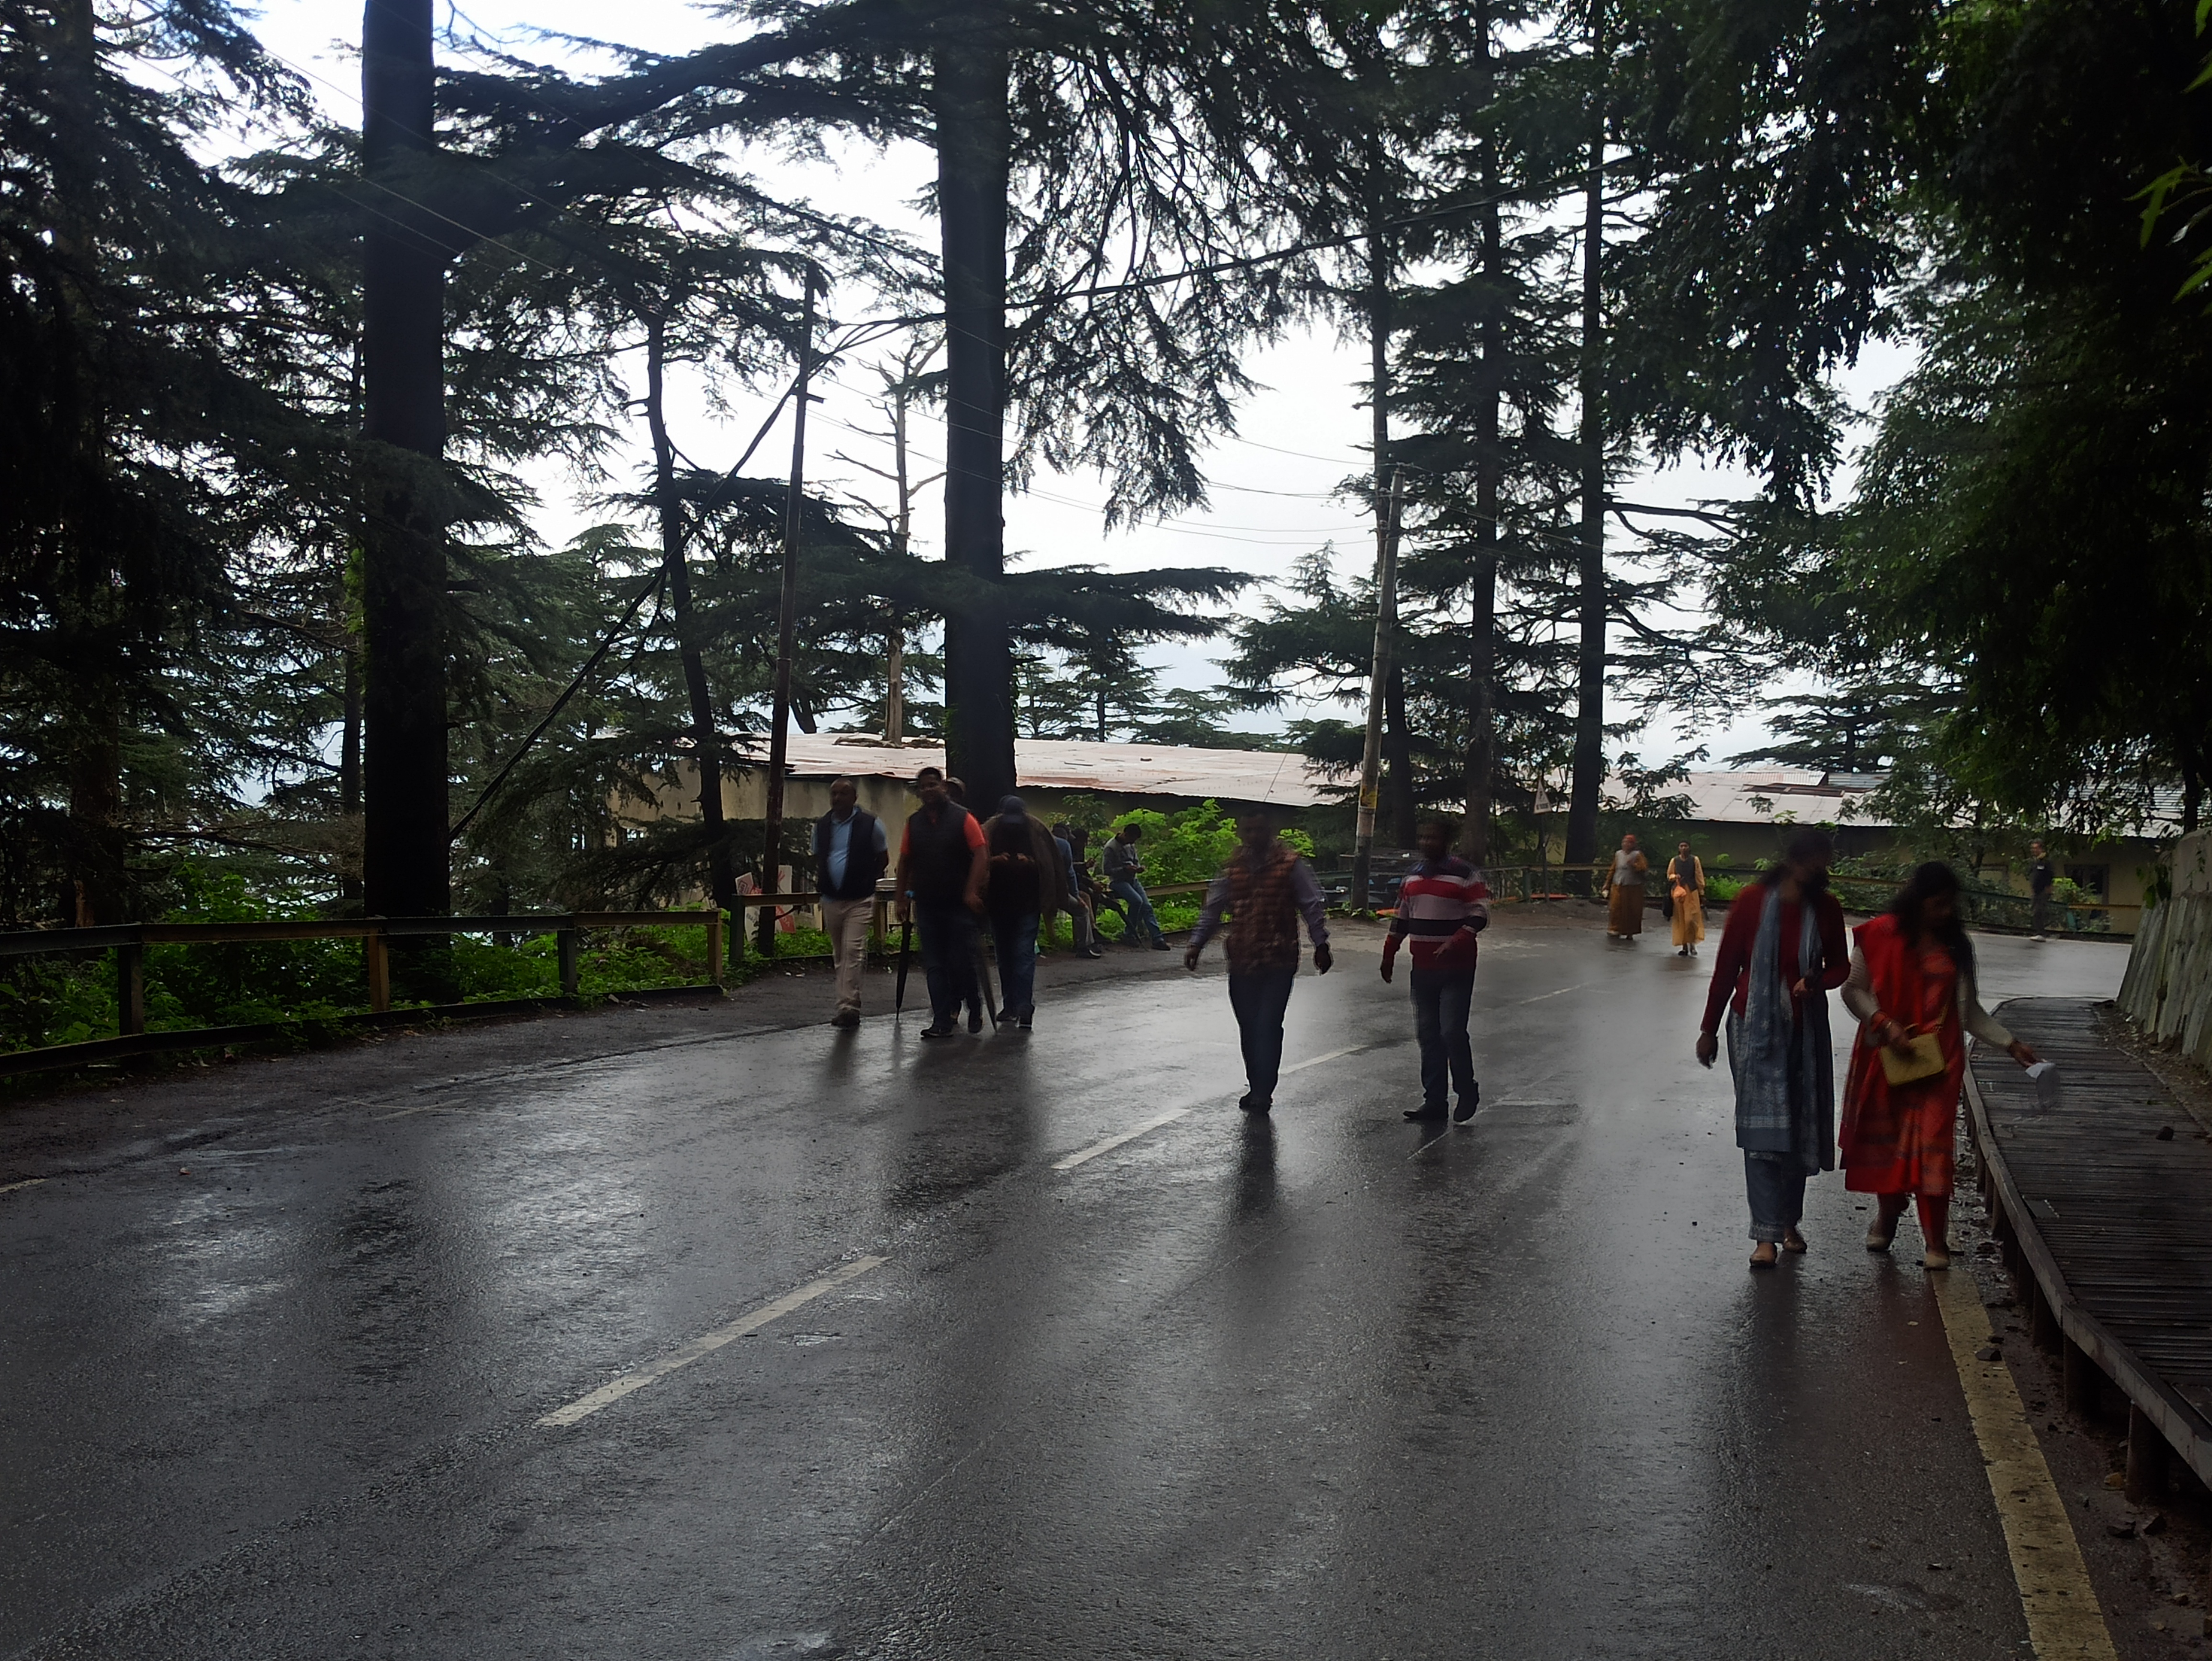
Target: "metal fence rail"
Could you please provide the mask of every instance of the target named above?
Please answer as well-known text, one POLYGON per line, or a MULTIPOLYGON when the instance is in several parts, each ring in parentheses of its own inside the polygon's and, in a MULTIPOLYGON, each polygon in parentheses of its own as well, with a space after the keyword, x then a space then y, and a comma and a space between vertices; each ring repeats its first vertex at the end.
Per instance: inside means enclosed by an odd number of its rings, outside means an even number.
MULTIPOLYGON (((699 985, 654 989, 664 994, 720 990, 726 983, 726 915, 717 909, 319 920, 261 920, 209 923, 153 923, 0 932, 0 958, 112 952, 115 968, 118 1033, 115 1037, 0 1053, 0 1076, 73 1067, 153 1050, 217 1047, 279 1037, 292 1023, 147 1031, 145 953, 148 946, 246 945, 319 940, 362 941, 368 1012, 334 1018, 349 1025, 383 1025, 396 1019, 495 1014, 571 1004, 580 996, 583 936, 596 929, 704 927, 710 980, 699 985), (457 934, 538 935, 555 935, 560 990, 558 995, 392 1007, 390 955, 394 941, 438 940, 457 934)), ((782 909, 815 903, 816 893, 740 895, 736 910, 763 906, 782 909)))

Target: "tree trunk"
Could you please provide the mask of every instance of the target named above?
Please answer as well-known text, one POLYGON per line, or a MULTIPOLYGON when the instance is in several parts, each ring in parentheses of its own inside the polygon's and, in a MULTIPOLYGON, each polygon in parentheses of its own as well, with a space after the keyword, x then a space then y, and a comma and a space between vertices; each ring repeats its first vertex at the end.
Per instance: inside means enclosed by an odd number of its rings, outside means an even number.
MULTIPOLYGON (((890 608, 887 625, 886 693, 883 726, 884 737, 888 745, 897 745, 903 742, 903 681, 904 633, 901 611, 895 604, 890 608)), ((899 551, 905 553, 903 535, 899 551)))
POLYGON ((1013 664, 1006 619, 988 596, 1004 574, 1004 424, 1007 205, 1011 183, 1010 61, 1004 17, 997 9, 981 5, 949 13, 932 58, 946 319, 946 399, 945 558, 988 587, 974 605, 953 608, 945 624, 947 771, 964 781, 968 801, 986 808, 1015 789, 1013 664))
MULTIPOLYGON (((1503 332, 1499 313, 1504 281, 1497 147, 1494 138, 1485 140, 1481 172, 1485 201, 1481 228, 1481 266, 1486 283, 1480 329, 1481 376, 1476 407, 1476 550, 1471 573, 1469 739, 1466 763, 1466 810, 1462 837, 1463 856, 1478 867, 1488 862, 1493 812, 1492 782, 1496 767, 1496 618, 1503 472, 1501 428, 1503 332)), ((1475 19, 1480 44, 1479 98, 1486 111, 1494 104, 1495 83, 1489 0, 1479 0, 1475 19)))
MULTIPOLYGON (((368 461, 363 520, 365 899, 372 915, 440 915, 450 910, 447 679, 445 629, 447 564, 439 470, 446 433, 442 366, 444 249, 422 212, 398 206, 365 215, 364 311, 361 354, 367 440, 393 451, 368 461)), ((392 175, 398 198, 421 194, 420 161, 433 149, 434 59, 431 0, 368 0, 363 26, 363 164, 369 179, 392 175)))
POLYGON ((1388 822, 1386 837, 1391 845, 1402 849, 1415 846, 1418 809, 1413 768, 1412 739, 1407 717, 1405 678, 1402 666, 1394 662, 1387 678, 1383 743, 1386 763, 1386 784, 1383 794, 1384 816, 1388 822))
POLYGON ((1587 868, 1597 852, 1597 823, 1604 772, 1603 727, 1607 611, 1604 552, 1605 477, 1601 286, 1607 46, 1603 0, 1592 0, 1593 111, 1586 178, 1580 387, 1582 481, 1577 707, 1565 863, 1587 868))
POLYGON ((674 470, 674 455, 665 420, 665 319, 657 314, 647 319, 647 393, 645 405, 654 459, 655 501, 664 563, 669 582, 679 654, 690 707, 701 818, 708 842, 710 893, 716 909, 732 910, 738 894, 724 821, 720 745, 699 639, 674 470))
MULTIPOLYGON (((68 793, 65 912, 75 927, 102 926, 125 922, 128 907, 121 770, 125 690, 112 666, 122 645, 117 633, 122 611, 113 557, 93 526, 70 514, 60 532, 76 578, 74 594, 58 608, 58 632, 70 642, 60 660, 70 690, 63 734, 68 793)), ((55 8, 51 62, 58 84, 76 106, 76 119, 89 130, 100 124, 98 20, 90 0, 68 0, 55 8)), ((92 208, 90 155, 76 155, 78 170, 59 178, 52 226, 56 252, 84 269, 88 283, 95 283, 101 257, 92 208)), ((74 409, 64 416, 87 473, 104 473, 108 467, 103 388, 88 376, 74 409)), ((73 328, 95 339, 101 327, 95 304, 76 283, 64 283, 55 301, 73 328)))
MULTIPOLYGON (((341 651, 343 660, 342 721, 337 781, 339 816, 350 828, 356 829, 362 806, 362 774, 363 689, 360 648, 349 628, 342 637, 341 651)), ((362 884, 358 866, 349 861, 339 880, 339 897, 350 907, 362 900, 362 884)))

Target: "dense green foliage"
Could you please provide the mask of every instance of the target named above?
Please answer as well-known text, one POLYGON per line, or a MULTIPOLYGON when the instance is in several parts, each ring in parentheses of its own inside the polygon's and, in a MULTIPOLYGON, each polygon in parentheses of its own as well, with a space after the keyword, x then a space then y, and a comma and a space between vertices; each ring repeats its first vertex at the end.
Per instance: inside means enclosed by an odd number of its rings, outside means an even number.
MULTIPOLYGON (((1677 763, 1638 763, 1636 735, 1655 711, 1742 708, 1785 670, 1820 677, 1810 698, 1781 702, 1766 759, 1891 776, 1880 801, 1939 849, 2199 818, 2212 752, 2212 197, 2203 9, 2192 0, 1404 0, 1225 6, 1130 0, 765 0, 723 10, 698 52, 443 67, 428 148, 373 165, 224 0, 24 0, 0 21, 0 920, 67 925, 241 907, 341 914, 362 909, 367 690, 392 687, 368 643, 394 491, 416 504, 447 579, 413 619, 439 648, 447 765, 453 903, 478 912, 690 898, 772 863, 759 821, 721 824, 701 774, 757 767, 770 703, 787 502, 779 459, 725 467, 670 422, 666 377, 728 403, 777 397, 808 351, 820 374, 880 371, 890 419, 912 406, 996 417, 958 557, 915 558, 904 450, 893 512, 802 495, 791 715, 806 730, 880 722, 896 637, 913 732, 977 724, 976 664, 1003 660, 1006 735, 1230 745, 1237 713, 1312 697, 1361 713, 1377 606, 1369 549, 1318 551, 1237 624, 1225 688, 1163 688, 1142 648, 1215 636, 1248 580, 1232 570, 1020 566, 988 534, 999 496, 1049 468, 1097 473, 1115 522, 1206 502, 1206 446, 1232 427, 1251 350, 1293 326, 1335 326, 1367 350, 1374 466, 1316 489, 1376 514, 1397 479, 1400 624, 1382 700, 1385 839, 1442 807, 1505 859, 1543 831, 1573 751, 1591 756, 1591 618, 1605 622, 1602 727, 1621 822, 1661 822, 1677 763), (438 252, 442 449, 367 440, 368 250, 397 224, 438 252), (935 250, 772 190, 732 158, 836 140, 928 144, 968 217, 935 250), (1624 501, 1633 469, 1684 454, 1748 466, 1759 494, 1698 519, 1624 501), (538 543, 527 475, 551 458, 599 502, 600 524, 565 548, 538 543), (1904 349, 1910 371, 1873 412, 1852 410, 1839 380, 1870 343, 1904 349), (808 290, 902 320, 800 330, 808 290), (955 292, 954 265, 997 256, 1003 281, 955 292)), ((157 1021, 343 1007, 359 964, 335 946, 154 962, 157 1021)), ((102 992, 79 970, 22 968, 5 981, 23 1032, 96 1029, 102 992)), ((1204 816, 1161 825, 1163 859, 1203 876, 1228 832, 1204 816)), ((483 994, 544 983, 535 950, 469 961, 453 984, 483 994)), ((1344 778, 1364 735, 1326 710, 1291 738, 1344 778)))

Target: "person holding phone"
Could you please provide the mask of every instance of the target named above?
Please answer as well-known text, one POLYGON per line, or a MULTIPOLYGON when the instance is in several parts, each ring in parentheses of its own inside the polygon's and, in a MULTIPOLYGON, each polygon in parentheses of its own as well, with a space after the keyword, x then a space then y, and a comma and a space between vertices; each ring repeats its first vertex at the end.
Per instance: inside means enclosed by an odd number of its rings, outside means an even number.
POLYGON ((1948 865, 1933 861, 1916 867, 1885 913, 1856 929, 1854 951, 1842 999, 1861 1025, 1848 1071, 1841 1134, 1842 1159, 1847 1189, 1877 1196, 1878 1210, 1864 1240, 1869 1251, 1887 1251, 1909 1199, 1917 1200, 1927 1270, 1949 1268, 1948 1211, 1954 1180, 1955 1122, 1966 1064, 1964 1035, 2007 1050, 2023 1068, 2035 1064, 2037 1055, 1984 1010, 1978 1001, 1973 948, 1958 915, 1959 879, 1948 865))

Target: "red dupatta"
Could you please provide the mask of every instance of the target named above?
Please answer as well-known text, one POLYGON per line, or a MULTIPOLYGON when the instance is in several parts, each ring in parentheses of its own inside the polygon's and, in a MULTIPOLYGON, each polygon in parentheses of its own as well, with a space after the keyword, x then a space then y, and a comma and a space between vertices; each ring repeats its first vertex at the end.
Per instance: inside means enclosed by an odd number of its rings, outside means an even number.
MULTIPOLYGON (((1954 996, 1936 1029, 1946 1062, 1944 1074, 1900 1086, 1890 1085, 1881 1062, 1881 1046, 1872 1041, 1873 1019, 1863 1023, 1850 1055, 1839 1141, 1849 1189, 1873 1192, 1949 1192, 1950 1146, 1934 1146, 1937 1130, 1932 1123, 1916 1136, 1906 1121, 1916 1114, 1939 1116, 1947 1128, 1962 1088, 1966 1059, 1954 996), (1944 1175, 1940 1186, 1923 1187, 1916 1165, 1932 1155, 1944 1175)), ((1917 948, 1906 939, 1897 918, 1886 914, 1861 925, 1853 934, 1866 965, 1878 1015, 1917 1029, 1925 1004, 1928 978, 1917 948)))

